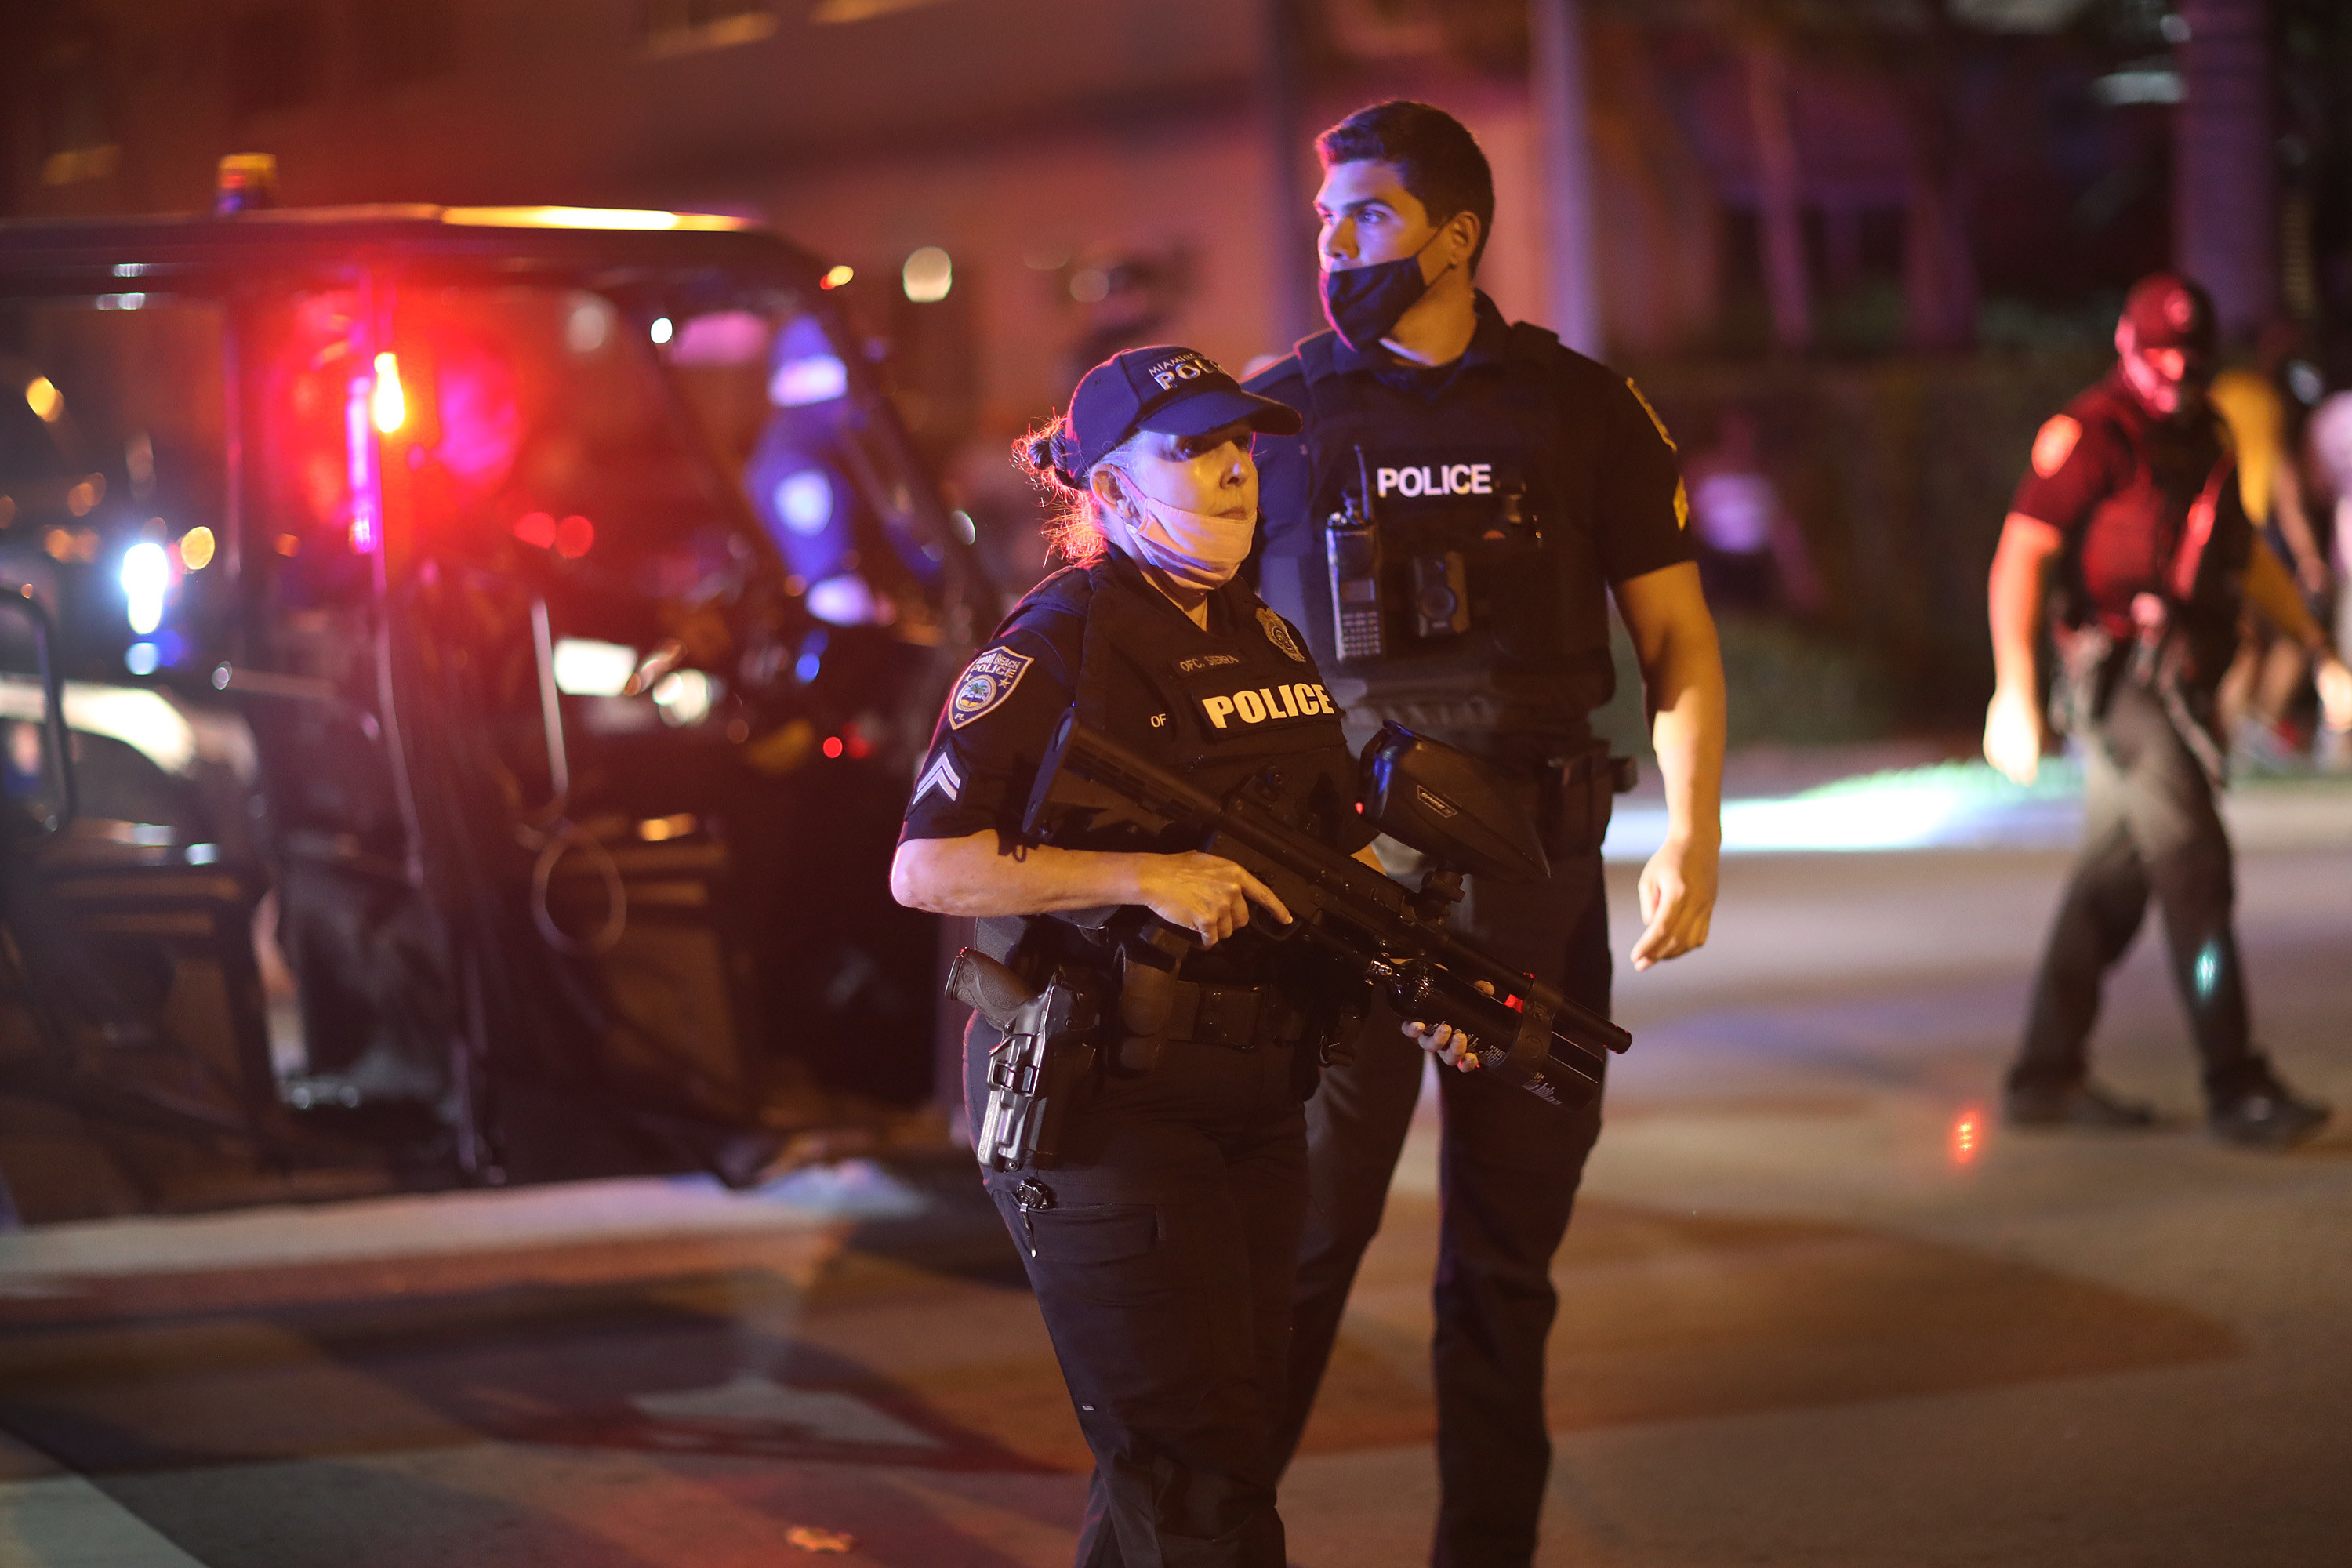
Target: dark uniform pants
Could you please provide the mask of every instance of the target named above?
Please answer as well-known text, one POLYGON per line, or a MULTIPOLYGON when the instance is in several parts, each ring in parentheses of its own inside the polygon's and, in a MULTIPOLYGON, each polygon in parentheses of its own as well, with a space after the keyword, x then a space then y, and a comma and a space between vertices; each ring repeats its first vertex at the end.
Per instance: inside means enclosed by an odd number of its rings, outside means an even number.
MULTIPOLYGON (((1286 1542, 1274 1496, 1280 1468, 1269 1444, 1287 1363, 1292 1287, 1306 1199, 1304 1122, 1290 1047, 1169 1043, 1150 1074, 1107 1079, 1066 1131, 1066 1162, 1047 1170, 986 1173, 987 1185, 1022 1254, 1095 1464, 1076 1559, 1079 1568, 1284 1568, 1286 1542), (1037 1186, 1050 1194, 1050 1207, 1038 1208, 1037 1186)), ((983 1105, 985 1058, 996 1031, 976 1019, 966 1043, 966 1089, 975 1126, 983 1105)))
POLYGON ((2009 1075, 2012 1087, 2064 1087, 2087 1074, 2087 1042, 2097 1016, 2105 973, 2123 956, 2137 931, 2152 896, 2159 910, 2177 984, 2189 1016, 2209 1096, 2223 1100, 2261 1081, 2266 1069, 2250 1046, 2248 1006, 2232 926, 2234 890, 2232 854, 2210 784, 2157 697, 2126 680, 2118 684, 2103 718, 2081 739, 2085 779, 2085 837, 2036 979, 2021 1054, 2009 1075))
MULTIPOLYGON (((1433 1292, 1440 1509, 1433 1561, 1440 1568, 1528 1563, 1551 1460, 1545 1410, 1545 1345, 1558 1308, 1549 1267, 1566 1231, 1583 1165, 1600 1133, 1600 1104, 1570 1112, 1479 1074, 1441 1071, 1440 1247, 1433 1292)), ((1388 1188, 1421 1090, 1425 1059, 1383 1008, 1374 1008, 1352 1063, 1328 1068, 1307 1111, 1311 1200, 1298 1279, 1286 1407, 1276 1441, 1284 1463, 1293 1455, 1329 1358, 1360 1257, 1379 1228, 1388 1188)), ((1525 972, 1556 978, 1565 995, 1605 1016, 1611 974, 1601 859, 1597 854, 1556 861, 1549 883, 1519 885, 1472 877, 1452 927, 1467 941, 1525 972)))

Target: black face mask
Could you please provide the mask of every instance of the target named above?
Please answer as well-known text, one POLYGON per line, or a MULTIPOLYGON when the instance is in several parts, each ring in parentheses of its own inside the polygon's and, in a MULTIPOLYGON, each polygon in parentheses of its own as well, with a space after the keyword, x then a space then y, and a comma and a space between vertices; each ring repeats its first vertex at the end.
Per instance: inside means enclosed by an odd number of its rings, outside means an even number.
POLYGON ((1319 289, 1326 320, 1348 346, 1358 353, 1366 352, 1390 334, 1402 318, 1434 284, 1422 276, 1420 257, 1438 237, 1434 236, 1412 255, 1400 259, 1342 269, 1326 269, 1319 275, 1319 289))

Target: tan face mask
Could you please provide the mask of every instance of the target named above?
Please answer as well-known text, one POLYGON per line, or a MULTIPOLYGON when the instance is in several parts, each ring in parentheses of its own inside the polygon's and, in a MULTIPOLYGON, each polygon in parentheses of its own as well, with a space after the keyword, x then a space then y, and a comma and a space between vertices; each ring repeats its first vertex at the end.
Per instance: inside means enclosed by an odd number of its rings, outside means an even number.
POLYGON ((1231 579, 1247 556, 1255 535, 1255 522, 1181 509, 1150 495, 1122 470, 1121 476, 1139 516, 1126 521, 1137 552, 1178 584, 1203 591, 1213 590, 1231 579))

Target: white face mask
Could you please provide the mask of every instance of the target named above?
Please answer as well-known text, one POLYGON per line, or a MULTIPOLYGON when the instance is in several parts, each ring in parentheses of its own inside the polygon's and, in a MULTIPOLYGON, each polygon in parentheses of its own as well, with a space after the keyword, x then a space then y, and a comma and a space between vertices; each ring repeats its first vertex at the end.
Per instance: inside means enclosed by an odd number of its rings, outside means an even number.
POLYGON ((1231 519, 1176 507, 1144 493, 1131 476, 1122 474, 1126 489, 1140 516, 1124 520, 1126 531, 1137 553, 1181 586, 1204 591, 1213 590, 1230 581, 1249 553, 1255 534, 1255 521, 1231 519))

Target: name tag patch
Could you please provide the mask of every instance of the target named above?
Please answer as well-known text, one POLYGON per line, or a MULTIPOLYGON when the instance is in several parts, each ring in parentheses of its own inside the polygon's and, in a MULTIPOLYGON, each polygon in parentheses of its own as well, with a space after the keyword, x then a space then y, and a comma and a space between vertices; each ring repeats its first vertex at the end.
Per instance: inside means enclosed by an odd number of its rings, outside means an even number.
POLYGON ((1297 682, 1202 695, 1196 698, 1212 730, 1223 731, 1248 728, 1276 722, 1337 715, 1337 710, 1327 689, 1320 684, 1297 682))
POLYGON ((1222 653, 1189 657, 1177 661, 1174 668, 1181 674, 1193 674, 1204 669, 1236 666, 1243 662, 1238 655, 1222 653))
POLYGON ((948 721, 950 728, 959 731, 1000 706, 1013 692, 1034 658, 1001 647, 983 650, 971 663, 958 681, 949 705, 948 721))

